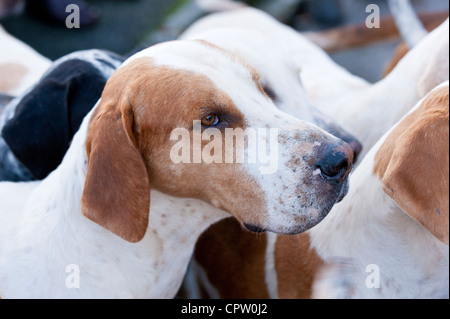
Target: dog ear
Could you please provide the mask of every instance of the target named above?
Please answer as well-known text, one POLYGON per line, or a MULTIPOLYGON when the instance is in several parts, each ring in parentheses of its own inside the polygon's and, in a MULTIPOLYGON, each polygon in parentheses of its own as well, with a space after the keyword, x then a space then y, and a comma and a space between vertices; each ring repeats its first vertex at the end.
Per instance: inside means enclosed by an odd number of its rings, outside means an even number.
POLYGON ((28 93, 18 103, 14 116, 6 123, 2 131, 2 136, 18 160, 28 169, 35 179, 42 179, 59 166, 69 146, 83 119, 99 99, 107 79, 91 64, 82 60, 72 59, 60 64, 48 74, 28 93))
POLYGON ((449 92, 448 87, 432 92, 424 101, 419 109, 418 116, 399 136, 397 140, 382 181, 384 190, 402 209, 426 228, 438 239, 448 245, 449 241, 449 115, 449 92))
POLYGON ((133 108, 127 98, 115 98, 118 96, 109 90, 103 95, 114 94, 109 99, 101 101, 94 113, 90 123, 86 144, 88 163, 87 174, 82 199, 82 211, 83 215, 122 238, 130 242, 138 242, 143 238, 147 230, 150 205, 150 188, 147 170, 134 138, 134 119, 133 108))

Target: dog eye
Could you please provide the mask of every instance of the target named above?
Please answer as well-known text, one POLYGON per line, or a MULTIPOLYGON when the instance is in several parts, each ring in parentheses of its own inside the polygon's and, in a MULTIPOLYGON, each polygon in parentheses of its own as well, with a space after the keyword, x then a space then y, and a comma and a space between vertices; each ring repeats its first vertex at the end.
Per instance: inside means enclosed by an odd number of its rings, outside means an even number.
POLYGON ((210 115, 204 116, 201 120, 201 124, 205 126, 214 126, 218 124, 219 123, 219 119, 217 115, 213 114, 208 114, 210 115))

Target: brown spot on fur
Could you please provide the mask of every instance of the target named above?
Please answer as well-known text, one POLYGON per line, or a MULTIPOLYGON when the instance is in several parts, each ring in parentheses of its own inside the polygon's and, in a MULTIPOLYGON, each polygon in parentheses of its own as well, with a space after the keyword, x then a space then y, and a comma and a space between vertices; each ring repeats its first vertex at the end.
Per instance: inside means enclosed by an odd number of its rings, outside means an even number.
POLYGON ((244 231, 236 220, 230 218, 222 221, 210 227, 201 237, 197 244, 195 252, 195 259, 203 268, 208 270, 207 276, 211 284, 219 289, 219 294, 221 298, 230 299, 252 298, 259 299, 267 299, 269 296, 265 282, 265 251, 267 242, 265 236, 263 236, 244 231), (217 254, 211 254, 212 251, 221 252, 217 254))
POLYGON ((449 232, 449 102, 449 88, 447 86, 434 91, 427 97, 419 108, 405 118, 391 133, 378 151, 375 157, 374 173, 382 179, 384 191, 404 210, 444 243, 448 244, 449 232), (436 210, 442 213, 437 215, 436 210))
POLYGON ((297 236, 288 236, 278 235, 275 248, 275 264, 278 281, 278 294, 280 299, 308 299, 312 297, 312 287, 315 276, 318 270, 324 263, 317 254, 315 250, 310 248, 310 239, 308 233, 303 233, 297 236))
POLYGON ((18 87, 29 70, 23 65, 16 63, 5 63, 0 65, 0 92, 10 93, 18 87))

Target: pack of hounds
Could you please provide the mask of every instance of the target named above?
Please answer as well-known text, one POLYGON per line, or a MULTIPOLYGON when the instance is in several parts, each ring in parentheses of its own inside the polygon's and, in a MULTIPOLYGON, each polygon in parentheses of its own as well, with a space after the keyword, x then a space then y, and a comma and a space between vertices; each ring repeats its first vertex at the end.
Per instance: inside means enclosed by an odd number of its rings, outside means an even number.
MULTIPOLYGON (((381 81, 370 83, 336 64, 328 55, 331 51, 399 35, 393 18, 385 23, 391 30, 358 32, 361 26, 347 26, 324 32, 300 33, 257 8, 238 6, 208 15, 195 22, 175 41, 161 43, 125 57, 102 50, 78 51, 52 62, 0 28, 0 298, 190 298, 234 299, 449 298, 449 13, 418 15, 427 31, 418 41, 401 45, 381 81), (238 128, 278 128, 278 171, 263 176, 255 166, 245 162, 221 163, 172 163, 169 154, 175 142, 170 133, 181 126, 193 134, 192 121, 202 121, 202 130, 238 128), (68 264, 80 268, 79 287, 67 286, 68 264)), ((250 144, 232 146, 247 153, 250 144)))

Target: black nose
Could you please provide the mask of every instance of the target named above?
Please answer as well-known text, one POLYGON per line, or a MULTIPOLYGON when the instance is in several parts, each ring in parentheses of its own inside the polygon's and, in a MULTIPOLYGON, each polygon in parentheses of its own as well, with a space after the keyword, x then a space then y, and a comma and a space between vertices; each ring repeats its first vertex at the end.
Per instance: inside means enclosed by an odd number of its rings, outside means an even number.
POLYGON ((340 182, 349 174, 352 168, 354 150, 349 144, 343 144, 336 147, 331 147, 329 146, 322 149, 318 161, 316 162, 316 166, 324 177, 330 180, 340 182))

